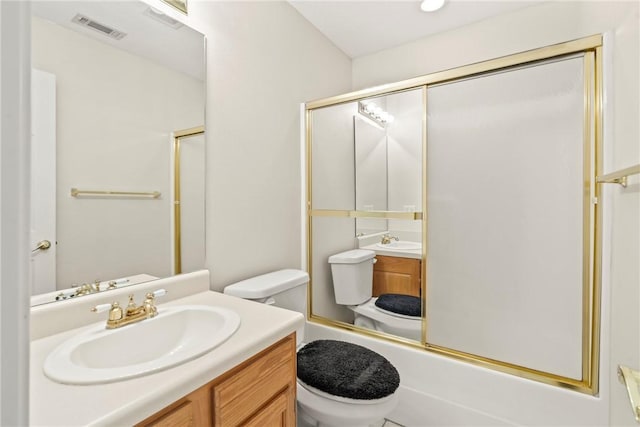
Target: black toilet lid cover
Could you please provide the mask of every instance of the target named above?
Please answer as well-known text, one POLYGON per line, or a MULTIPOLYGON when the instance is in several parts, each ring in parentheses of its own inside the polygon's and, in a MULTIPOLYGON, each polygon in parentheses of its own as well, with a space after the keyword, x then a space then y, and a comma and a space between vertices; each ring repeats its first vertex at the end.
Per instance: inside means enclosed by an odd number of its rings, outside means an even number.
POLYGON ((399 294, 383 294, 378 297, 375 303, 376 306, 382 309, 390 312, 408 316, 421 317, 421 300, 419 297, 399 294))
POLYGON ((342 341, 328 340, 319 340, 308 343, 297 352, 297 375, 300 380, 308 385, 331 395, 354 399, 366 400, 381 399, 394 393, 398 387, 400 382, 398 371, 388 360, 379 354, 362 346, 342 341))

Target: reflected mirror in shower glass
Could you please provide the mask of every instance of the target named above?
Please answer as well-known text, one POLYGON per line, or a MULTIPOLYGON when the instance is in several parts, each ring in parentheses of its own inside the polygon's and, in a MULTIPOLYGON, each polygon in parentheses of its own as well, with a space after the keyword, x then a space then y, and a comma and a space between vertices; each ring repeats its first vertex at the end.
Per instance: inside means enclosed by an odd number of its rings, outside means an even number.
MULTIPOLYGON (((311 134, 312 210, 417 212, 422 210, 423 89, 419 88, 316 109, 310 112, 311 134)), ((417 326, 409 338, 381 328, 363 320, 353 308, 336 302, 332 272, 328 259, 333 255, 357 248, 362 248, 377 251, 383 233, 390 233, 402 240, 417 244, 422 242, 422 221, 372 218, 346 218, 335 212, 326 217, 318 216, 311 218, 312 315, 343 322, 404 338, 419 340, 422 319, 413 319, 417 326)), ((370 310, 370 318, 386 316, 372 304, 380 292, 420 295, 421 249, 410 251, 380 251, 386 262, 377 265, 410 265, 411 275, 401 271, 374 271, 368 293, 358 310, 370 310)))
MULTIPOLYGON (((355 196, 356 210, 367 211, 387 211, 410 212, 422 211, 422 143, 423 129, 422 118, 423 114, 422 89, 415 89, 363 100, 354 120, 355 174, 355 196)), ((384 232, 412 232, 410 239, 420 242, 421 225, 412 222, 365 218, 357 218, 356 223, 356 234, 361 236, 384 232)))

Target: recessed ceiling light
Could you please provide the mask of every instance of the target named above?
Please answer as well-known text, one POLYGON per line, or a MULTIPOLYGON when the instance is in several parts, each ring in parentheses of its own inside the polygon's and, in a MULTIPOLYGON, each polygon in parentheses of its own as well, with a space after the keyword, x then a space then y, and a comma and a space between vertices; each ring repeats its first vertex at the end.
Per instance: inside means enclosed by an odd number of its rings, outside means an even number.
POLYGON ((421 10, 427 12, 431 12, 435 11, 439 9, 444 5, 445 1, 446 0, 423 0, 421 3, 421 10))

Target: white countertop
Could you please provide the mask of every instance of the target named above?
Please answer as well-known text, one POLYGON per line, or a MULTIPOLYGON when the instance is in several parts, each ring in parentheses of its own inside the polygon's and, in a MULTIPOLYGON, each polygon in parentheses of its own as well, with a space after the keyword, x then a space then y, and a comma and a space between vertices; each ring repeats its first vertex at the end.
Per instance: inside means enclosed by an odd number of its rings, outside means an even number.
POLYGON ((47 355, 58 345, 89 326, 65 331, 32 341, 31 345, 30 414, 30 426, 73 426, 77 425, 110 426, 122 426, 135 424, 214 379, 235 366, 293 332, 304 325, 304 317, 299 313, 232 297, 217 292, 205 291, 158 305, 159 313, 166 306, 189 304, 196 304, 227 307, 240 314, 241 322, 239 329, 223 344, 202 356, 178 366, 146 376, 108 384, 92 385, 67 385, 56 383, 45 376, 42 367, 47 355))
POLYGON ((381 247, 374 243, 369 245, 363 246, 359 249, 366 249, 375 251, 377 255, 389 256, 405 258, 420 259, 422 258, 422 249, 411 250, 405 249, 401 250, 395 249, 385 249, 381 247))

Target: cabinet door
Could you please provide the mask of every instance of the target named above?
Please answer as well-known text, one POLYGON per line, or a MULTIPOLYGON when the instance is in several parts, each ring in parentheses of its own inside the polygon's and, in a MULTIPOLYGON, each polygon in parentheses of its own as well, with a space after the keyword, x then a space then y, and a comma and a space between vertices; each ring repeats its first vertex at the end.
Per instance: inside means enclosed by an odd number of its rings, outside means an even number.
POLYGON ((420 284, 421 264, 421 260, 417 259, 388 256, 380 256, 376 256, 377 261, 374 265, 373 290, 373 296, 378 296, 382 294, 392 293, 416 296, 420 296, 421 289, 420 284))
POLYGON ((273 400, 260 410, 244 424, 247 427, 262 427, 266 426, 275 427, 290 427, 295 425, 295 412, 294 405, 291 404, 292 400, 289 396, 289 392, 283 392, 273 399, 273 400))
POLYGON ((296 358, 295 347, 296 339, 294 333, 219 377, 139 423, 135 427, 196 427, 267 426, 295 427, 296 423, 296 358))
POLYGON ((188 395, 142 422, 136 425, 136 427, 206 427, 212 425, 212 421, 210 405, 211 394, 210 387, 205 386, 188 395))
MULTIPOLYGON (((291 409, 285 412, 290 414, 295 412, 295 394, 296 382, 295 335, 288 338, 273 346, 237 369, 231 371, 230 375, 214 387, 213 396, 215 425, 222 427, 243 425, 268 408, 284 395, 291 402, 291 409)), ((275 416, 276 410, 270 408, 264 416, 275 416)), ((285 425, 295 426, 295 416, 285 425)))

